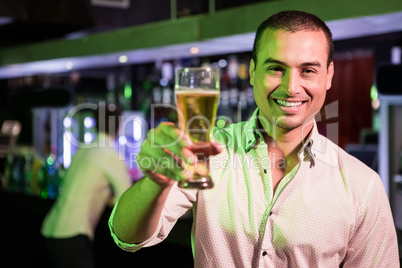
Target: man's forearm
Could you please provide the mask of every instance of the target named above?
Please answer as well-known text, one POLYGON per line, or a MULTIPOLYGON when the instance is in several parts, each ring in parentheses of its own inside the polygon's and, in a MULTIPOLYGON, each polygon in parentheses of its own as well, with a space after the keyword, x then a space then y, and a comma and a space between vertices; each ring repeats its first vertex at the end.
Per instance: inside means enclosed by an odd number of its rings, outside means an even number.
POLYGON ((145 177, 136 183, 123 194, 119 200, 113 221, 114 231, 118 238, 122 241, 128 243, 140 243, 151 237, 156 230, 163 207, 172 185, 164 188, 147 177, 145 177))

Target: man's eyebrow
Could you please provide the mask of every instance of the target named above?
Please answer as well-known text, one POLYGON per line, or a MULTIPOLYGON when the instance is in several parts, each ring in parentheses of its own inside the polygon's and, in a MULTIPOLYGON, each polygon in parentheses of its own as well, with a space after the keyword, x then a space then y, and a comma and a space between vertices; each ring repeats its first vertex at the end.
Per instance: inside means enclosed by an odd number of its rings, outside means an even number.
POLYGON ((287 64, 286 63, 279 60, 277 60, 272 58, 268 58, 264 61, 263 65, 268 64, 277 64, 287 66, 287 64))
MULTIPOLYGON (((273 58, 268 58, 264 61, 263 65, 268 64, 277 64, 285 66, 289 66, 284 62, 273 58)), ((317 61, 314 61, 310 62, 305 62, 300 65, 301 68, 308 67, 316 66, 317 67, 321 67, 321 64, 317 61)))
POLYGON ((301 64, 301 67, 310 67, 312 66, 321 67, 321 65, 318 61, 314 61, 312 62, 306 62, 301 64))

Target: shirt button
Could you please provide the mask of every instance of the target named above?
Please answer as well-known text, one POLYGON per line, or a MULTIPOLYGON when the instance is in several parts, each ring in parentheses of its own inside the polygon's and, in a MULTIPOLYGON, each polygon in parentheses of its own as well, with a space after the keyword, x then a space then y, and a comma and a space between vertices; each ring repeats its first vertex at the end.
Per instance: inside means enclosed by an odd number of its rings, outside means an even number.
POLYGON ((269 216, 271 216, 273 214, 272 211, 270 211, 269 216))
POLYGON ((266 256, 268 254, 266 253, 268 252, 264 251, 262 252, 262 256, 266 256))
POLYGON ((267 172, 267 170, 265 168, 264 171, 265 175, 267 172))

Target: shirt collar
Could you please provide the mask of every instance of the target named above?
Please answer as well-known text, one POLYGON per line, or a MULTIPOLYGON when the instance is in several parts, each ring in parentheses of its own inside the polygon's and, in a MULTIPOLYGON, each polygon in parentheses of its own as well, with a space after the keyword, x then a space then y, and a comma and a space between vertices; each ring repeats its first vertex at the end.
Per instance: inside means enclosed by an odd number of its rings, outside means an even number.
POLYGON ((303 143, 302 147, 298 153, 299 155, 299 160, 303 155, 303 160, 308 161, 310 161, 310 168, 315 166, 315 160, 316 154, 313 152, 313 148, 314 142, 319 140, 319 133, 318 133, 316 121, 314 119, 314 123, 313 127, 303 143))
POLYGON ((261 133, 258 129, 259 128, 258 119, 258 113, 259 109, 257 108, 253 113, 249 120, 246 122, 245 127, 245 133, 246 135, 244 136, 246 140, 245 141, 245 151, 247 152, 253 147, 254 147, 258 140, 262 138, 262 134, 261 133))
MULTIPOLYGON (((245 123, 245 142, 243 143, 245 146, 245 151, 247 152, 256 145, 257 142, 263 140, 263 137, 259 128, 259 124, 258 117, 259 107, 253 113, 249 120, 245 123)), ((304 154, 303 156, 305 161, 310 161, 310 167, 313 167, 315 164, 315 160, 316 154, 312 151, 313 145, 315 140, 319 141, 319 133, 318 133, 316 121, 314 119, 314 125, 308 136, 307 136, 303 145, 299 152, 299 158, 303 152, 304 154)))

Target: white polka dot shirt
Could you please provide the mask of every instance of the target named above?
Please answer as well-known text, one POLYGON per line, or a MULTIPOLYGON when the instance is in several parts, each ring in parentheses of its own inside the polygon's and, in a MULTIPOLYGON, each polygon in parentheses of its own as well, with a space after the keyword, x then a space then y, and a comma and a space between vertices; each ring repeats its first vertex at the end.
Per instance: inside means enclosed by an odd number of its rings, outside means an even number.
POLYGON ((388 199, 380 178, 374 171, 323 136, 319 134, 316 125, 299 153, 299 164, 281 180, 274 194, 268 157, 268 148, 257 128, 257 110, 249 121, 235 124, 224 130, 219 130, 215 136, 220 142, 227 145, 223 152, 210 159, 211 174, 215 184, 213 189, 196 191, 179 189, 176 185, 172 188, 162 213, 158 229, 152 237, 139 245, 122 243, 113 232, 113 210, 109 223, 114 240, 123 250, 136 251, 143 247, 152 246, 162 241, 169 233, 178 219, 190 208, 193 212, 192 243, 195 267, 341 267, 399 267, 397 237, 388 199))

